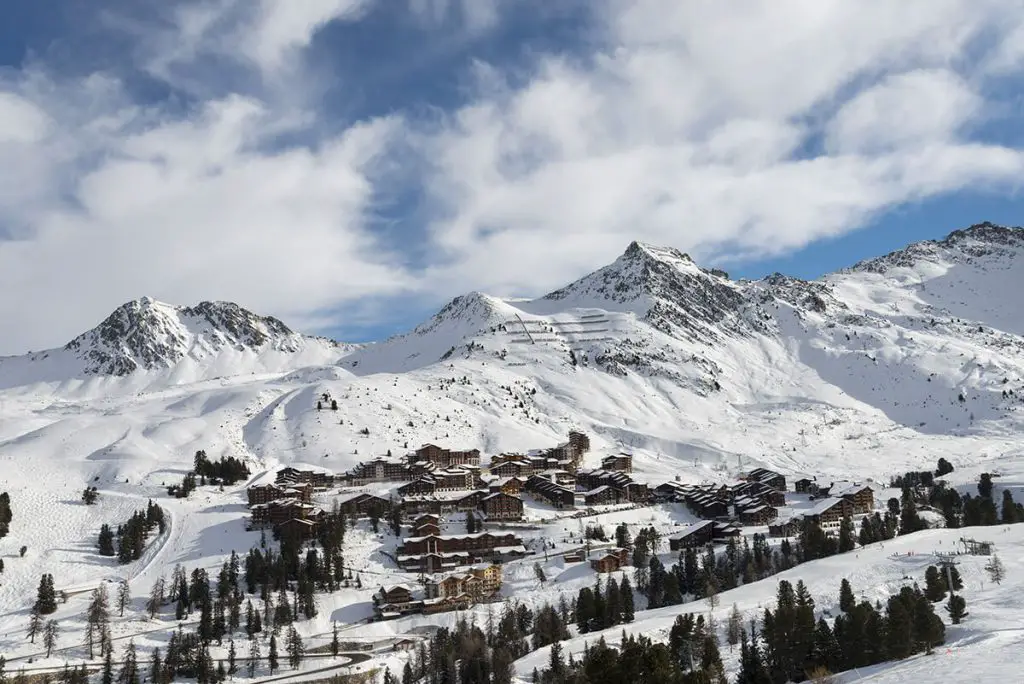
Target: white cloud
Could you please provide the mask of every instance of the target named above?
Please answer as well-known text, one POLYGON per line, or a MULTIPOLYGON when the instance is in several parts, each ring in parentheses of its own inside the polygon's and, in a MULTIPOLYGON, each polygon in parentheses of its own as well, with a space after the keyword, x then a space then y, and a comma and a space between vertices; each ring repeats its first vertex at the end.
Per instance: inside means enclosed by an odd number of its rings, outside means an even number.
POLYGON ((641 238, 727 259, 769 256, 855 229, 876 213, 904 202, 967 187, 1016 184, 1023 166, 1021 150, 971 143, 965 133, 985 115, 984 74, 976 68, 978 50, 997 50, 1024 18, 1012 2, 942 0, 850 3, 837 0, 746 1, 738 3, 608 0, 603 7, 600 47, 587 56, 541 56, 525 85, 510 87, 502 81, 500 65, 490 65, 476 100, 451 116, 444 132, 424 142, 435 168, 427 181, 434 204, 432 232, 440 261, 430 275, 454 292, 472 287, 536 294, 615 257, 630 238, 641 238), (522 268, 531 258, 544 260, 543 267, 522 268))
POLYGON ((827 138, 829 150, 836 153, 883 152, 898 148, 933 144, 955 139, 961 127, 975 119, 983 107, 983 100, 956 74, 946 70, 919 70, 895 75, 861 92, 842 106, 828 127, 827 138))
POLYGON ((333 20, 357 20, 370 4, 370 0, 302 0, 298 2, 283 2, 279 0, 260 0, 258 11, 254 19, 239 35, 238 43, 243 53, 259 66, 263 74, 276 74, 281 72, 295 52, 308 46, 315 33, 333 20))
POLYGON ((296 2, 281 0, 199 0, 171 6, 169 13, 169 28, 159 35, 150 35, 148 25, 141 36, 148 70, 157 77, 208 95, 213 75, 203 58, 230 60, 255 71, 265 87, 280 88, 296 87, 295 79, 308 86, 303 77, 302 51, 309 46, 318 32, 333 21, 357 22, 373 4, 373 0, 303 0, 296 2))
MULTIPOLYGON (((121 301, 146 294, 178 303, 225 298, 298 324, 324 325, 339 308, 364 322, 393 310, 410 310, 410 293, 432 301, 477 288, 501 294, 538 294, 611 260, 636 238, 725 259, 764 257, 853 230, 876 214, 899 204, 971 187, 1000 188, 1015 185, 1024 168, 1022 151, 981 140, 977 130, 995 106, 989 79, 1020 78, 1010 41, 1024 23, 1013 3, 996 0, 740 1, 595 0, 581 48, 534 55, 529 65, 473 64, 475 83, 464 105, 440 114, 422 101, 358 122, 340 120, 317 104, 319 65, 309 63, 308 48, 330 21, 358 22, 373 5, 362 0, 199 0, 173 6, 164 34, 144 25, 138 32, 146 70, 186 96, 152 104, 134 101, 119 75, 103 73, 65 80, 38 65, 0 79, 0 319, 5 322, 2 353, 58 344, 95 322, 121 301), (380 216, 380 206, 394 195, 426 197, 401 223, 422 225, 423 241, 413 251, 380 216)), ((509 5, 484 0, 410 0, 410 9, 427 24, 457 21, 467 32, 494 29, 509 5)))
MULTIPOLYGON (((300 110, 273 98, 273 91, 247 96, 230 90, 183 109, 175 102, 137 105, 117 77, 101 74, 63 80, 35 66, 0 84, 0 126, 6 130, 0 149, 0 314, 5 329, 0 354, 57 345, 96 323, 119 303, 145 294, 180 304, 216 298, 236 301, 259 312, 276 314, 293 323, 322 322, 322 314, 346 302, 403 291, 413 284, 399 257, 375 237, 376 205, 387 186, 382 177, 391 168, 384 156, 401 137, 403 122, 395 115, 322 129, 315 110, 300 110), (307 145, 281 144, 281 134, 305 133, 307 145)), ((336 16, 343 3, 321 4, 315 21, 309 5, 270 37, 248 29, 265 56, 300 48, 326 15, 336 16)), ((246 21, 260 25, 276 20, 270 15, 227 21, 214 5, 204 5, 182 23, 185 51, 173 59, 196 59, 188 45, 246 21)), ((259 66, 274 69, 274 57, 259 66)))

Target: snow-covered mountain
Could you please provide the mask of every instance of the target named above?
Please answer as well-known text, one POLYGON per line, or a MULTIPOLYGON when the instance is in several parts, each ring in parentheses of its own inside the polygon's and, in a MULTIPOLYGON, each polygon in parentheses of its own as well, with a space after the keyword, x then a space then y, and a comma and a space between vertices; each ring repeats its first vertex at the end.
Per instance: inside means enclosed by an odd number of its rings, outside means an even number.
POLYGON ((121 305, 97 326, 73 339, 62 348, 16 357, 0 358, 0 387, 38 381, 49 382, 101 376, 121 377, 150 373, 175 383, 222 375, 289 370, 311 364, 330 363, 356 347, 294 332, 278 319, 255 314, 233 303, 205 301, 191 307, 175 306, 144 297, 121 305))
MULTIPOLYGON (((484 454, 553 446, 573 427, 591 435, 590 467, 611 450, 630 449, 639 480, 729 481, 740 467, 766 466, 786 473, 881 481, 911 469, 933 468, 940 456, 956 466, 956 484, 971 488, 981 472, 1001 473, 1000 486, 1019 489, 1024 479, 1024 311, 1018 293, 1024 281, 1024 229, 981 224, 809 282, 777 274, 755 281, 735 281, 722 271, 702 268, 677 250, 633 243, 612 263, 544 297, 510 300, 473 292, 456 298, 415 330, 374 344, 347 345, 295 333, 281 322, 220 302, 180 308, 146 299, 130 302, 62 348, 0 359, 0 490, 11 493, 12 533, 0 541, 0 556, 8 559, 0 583, 0 651, 28 656, 23 626, 39 574, 54 572, 62 589, 89 589, 102 578, 128 578, 138 602, 176 564, 215 569, 232 549, 244 553, 259 537, 244 528, 243 484, 222 492, 207 487, 184 501, 167 496, 166 485, 179 482, 200 448, 212 459, 230 455, 248 463, 256 480, 285 464, 314 464, 340 473, 369 457, 435 443, 454 448, 479 447, 484 454), (168 511, 171 528, 136 562, 121 567, 96 555, 94 542, 100 523, 120 524, 152 498, 168 511), (97 507, 79 504, 86 483, 101 491, 97 507), (315 409, 325 392, 338 402, 338 412, 315 409)), ((348 621, 365 596, 349 593, 330 598, 316 629, 329 634, 332 620, 348 621)), ((382 559, 379 540, 368 533, 349 553, 374 572, 395 573, 382 559)), ((81 643, 83 598, 74 598, 59 614, 69 642, 81 643)), ((118 628, 125 639, 139 628, 126 616, 118 628)), ((529 563, 516 587, 536 584, 529 563)), ((574 591, 591 579, 581 575, 565 584, 574 591)), ((739 603, 754 605, 765 595, 749 593, 739 603)), ((618 524, 618 512, 607 514, 606 526, 618 524)))

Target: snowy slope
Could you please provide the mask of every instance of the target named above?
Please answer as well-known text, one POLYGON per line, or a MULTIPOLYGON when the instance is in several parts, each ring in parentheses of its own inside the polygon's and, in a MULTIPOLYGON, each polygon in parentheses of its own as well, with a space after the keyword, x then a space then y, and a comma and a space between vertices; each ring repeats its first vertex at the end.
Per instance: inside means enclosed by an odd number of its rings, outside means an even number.
MULTIPOLYGON (((243 487, 203 491, 184 502, 168 498, 162 486, 180 480, 197 449, 247 460, 256 479, 283 464, 312 464, 340 472, 389 449, 397 455, 428 441, 455 448, 479 447, 485 454, 552 446, 575 427, 592 435, 591 465, 609 450, 631 449, 640 480, 726 481, 739 467, 768 466, 789 474, 811 472, 828 477, 886 480, 893 474, 950 460, 967 479, 985 470, 1020 473, 1019 435, 1024 425, 1024 313, 1016 293, 1024 282, 1024 231, 983 224, 808 282, 777 275, 758 281, 733 281, 720 271, 705 270, 676 250, 634 243, 612 264, 536 300, 504 300, 476 292, 457 298, 412 332, 362 347, 295 334, 281 322, 221 302, 182 309, 146 299, 131 302, 61 349, 0 359, 0 491, 10 491, 15 515, 10 536, 0 541, 6 568, 0 579, 0 652, 22 647, 23 619, 40 572, 53 571, 59 587, 91 585, 103 577, 131 577, 139 597, 177 562, 215 566, 231 548, 244 553, 255 538, 244 530, 243 487), (172 527, 141 562, 121 567, 94 554, 99 524, 121 522, 150 497, 169 508, 172 527), (86 508, 78 499, 87 482, 101 489, 101 505, 86 508), (326 392, 339 401, 339 411, 316 411, 316 399, 326 392), (22 543, 31 547, 24 560, 16 557, 22 543)), ((380 559, 367 550, 369 568, 380 559)))

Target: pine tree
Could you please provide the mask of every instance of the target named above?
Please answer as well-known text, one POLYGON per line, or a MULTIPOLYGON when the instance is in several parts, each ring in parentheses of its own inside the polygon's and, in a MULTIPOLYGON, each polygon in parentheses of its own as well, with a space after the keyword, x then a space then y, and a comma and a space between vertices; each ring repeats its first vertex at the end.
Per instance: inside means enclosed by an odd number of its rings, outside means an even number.
POLYGON ((116 555, 114 543, 114 534, 108 524, 103 524, 100 529, 98 540, 98 551, 100 555, 107 556, 112 556, 116 555))
POLYGON ((935 566, 930 566, 926 569, 925 578, 925 595, 929 601, 934 602, 942 601, 945 598, 947 591, 945 578, 943 578, 940 570, 935 566))
POLYGON ((125 609, 130 601, 130 588, 127 580, 123 579, 119 584, 117 603, 119 611, 119 616, 123 618, 125 609))
POLYGON ((228 669, 227 671, 228 675, 234 675, 237 671, 236 660, 237 656, 235 644, 233 639, 229 641, 228 660, 228 669))
POLYGON ((119 684, 139 684, 137 656, 135 646, 133 640, 129 640, 122 663, 122 668, 119 674, 118 679, 119 684))
POLYGON ((850 516, 844 516, 840 525, 838 543, 838 552, 843 553, 853 550, 855 547, 855 532, 852 520, 850 516))
POLYGON ((991 581, 997 584, 1001 584, 1002 579, 1005 577, 1005 569, 997 554, 993 554, 989 562, 985 567, 985 569, 989 575, 991 581))
POLYGON ((37 612, 42 615, 48 615, 53 613, 57 610, 56 593, 52 574, 47 573, 42 575, 37 593, 37 599, 34 607, 37 612))
POLYGON ((269 645, 268 661, 271 674, 273 674, 278 669, 279 663, 276 636, 271 634, 269 645))
POLYGON ((727 628, 727 641, 730 646, 730 651, 741 641, 743 630, 743 618, 742 614, 739 610, 738 605, 734 603, 728 619, 727 628))
POLYGON ((160 684, 163 680, 163 665, 161 657, 161 653, 159 647, 155 647, 152 654, 150 666, 149 681, 155 684, 160 684))
POLYGON ((332 638, 330 646, 330 651, 333 657, 334 655, 336 658, 340 650, 340 646, 338 630, 337 623, 335 622, 332 629, 332 638))
POLYGON ((58 641, 59 633, 59 627, 56 621, 52 619, 48 620, 43 628, 43 644, 46 649, 46 657, 49 658, 58 641))
POLYGON ((841 582, 840 591, 840 607, 843 612, 849 614, 853 611, 856 601, 849 581, 844 577, 841 582))
POLYGON ((250 678, 254 678, 258 663, 261 658, 261 651, 258 639, 254 637, 249 639, 249 651, 248 674, 250 678))
POLYGON ((298 669, 305 652, 304 646, 301 638, 294 626, 291 626, 288 633, 286 646, 289 663, 293 669, 298 669))
POLYGON ((952 624, 959 624, 969 615, 966 611, 966 601, 961 595, 951 594, 945 610, 949 613, 952 624))
MULTIPOLYGON (((402 679, 402 684, 414 684, 414 680, 413 673, 410 663, 406 662, 403 668, 402 679)), ((497 668, 497 665, 494 666, 497 668)))
POLYGON ((113 684, 114 677, 113 670, 113 662, 112 653, 108 651, 104 659, 103 670, 102 668, 101 684, 113 684))
POLYGON ((576 622, 579 633, 583 634, 589 632, 597 617, 596 607, 594 597, 594 592, 588 587, 582 587, 578 594, 576 604, 576 622))
POLYGON ((622 622, 628 624, 633 622, 635 614, 635 601, 633 589, 629 582, 628 577, 623 576, 620 587, 620 594, 622 605, 622 622))
POLYGON ((30 614, 30 618, 26 634, 27 638, 34 644, 36 636, 42 633, 44 622, 41 614, 34 607, 30 614))
POLYGON ((105 583, 101 583, 92 593, 86 616, 86 641, 90 660, 95 657, 95 646, 98 642, 102 649, 106 643, 107 627, 109 623, 109 601, 105 583))
POLYGON ((146 604, 146 609, 150 619, 153 619, 159 611, 165 600, 165 587, 166 583, 164 577, 160 577, 154 583, 151 589, 149 597, 146 604))

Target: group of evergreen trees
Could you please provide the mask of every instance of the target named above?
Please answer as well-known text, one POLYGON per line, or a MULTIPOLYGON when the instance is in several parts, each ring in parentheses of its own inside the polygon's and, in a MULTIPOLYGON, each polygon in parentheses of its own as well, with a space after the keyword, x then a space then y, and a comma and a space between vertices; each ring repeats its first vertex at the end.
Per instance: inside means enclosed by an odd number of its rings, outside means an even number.
MULTIPOLYGON (((917 507, 926 506, 942 513, 947 528, 956 528, 968 526, 986 526, 1024 522, 1024 506, 1014 501, 1012 494, 1009 490, 1004 490, 998 503, 993 495, 994 484, 990 473, 982 473, 977 486, 978 496, 971 496, 968 492, 962 495, 943 480, 935 480, 930 472, 908 472, 891 480, 902 489, 902 498, 889 500, 890 511, 895 510, 900 522, 899 533, 906 534, 926 527, 916 514, 917 507), (902 505, 895 507, 893 502, 902 505)), ((940 467, 935 474, 946 471, 940 458, 940 467)))
POLYGON ((194 473, 201 478, 200 484, 220 484, 229 486, 238 482, 246 480, 250 474, 249 468, 239 459, 232 457, 222 457, 217 461, 209 461, 205 450, 198 450, 194 458, 194 473))
MULTIPOLYGON (((904 587, 883 606, 865 601, 857 603, 848 582, 844 579, 840 589, 842 613, 831 623, 824 617, 815 620, 815 602, 802 582, 780 581, 774 606, 764 609, 759 630, 756 619, 750 622, 749 631, 744 627, 742 614, 735 607, 726 630, 730 646, 740 645, 740 671, 736 680, 737 684, 780 684, 805 681, 813 676, 904 658, 933 649, 945 639, 945 625, 935 613, 930 598, 915 585, 904 587)), ((641 681, 675 684, 707 684, 725 682, 716 627, 701 616, 686 614, 678 616, 670 631, 667 643, 655 643, 646 637, 625 635, 619 647, 609 647, 602 636, 595 644, 588 644, 580 660, 566 659, 558 642, 550 650, 548 669, 534 673, 534 681, 543 684, 607 684, 641 681)), ((929 571, 930 582, 945 585, 929 571)))
POLYGON ((117 556, 119 562, 123 564, 131 562, 140 558, 145 547, 146 539, 150 531, 155 527, 161 535, 166 530, 166 521, 163 509, 150 500, 145 511, 136 511, 126 523, 118 526, 115 533, 108 524, 102 524, 98 538, 98 548, 100 555, 109 556, 117 556))
POLYGON ((6 536, 9 532, 10 523, 13 517, 10 505, 10 495, 6 492, 0 492, 0 539, 6 536))
POLYGON ((580 590, 574 606, 575 620, 580 633, 604 629, 618 625, 632 623, 635 614, 633 589, 627 577, 622 578, 621 583, 617 583, 614 577, 610 577, 602 588, 600 575, 594 588, 585 587, 580 590))
POLYGON ((168 495, 178 498, 187 498, 195 489, 197 485, 197 481, 195 473, 190 471, 184 475, 180 484, 170 485, 167 488, 168 495))
POLYGON ((404 668, 400 679, 389 672, 385 673, 385 682, 407 684, 509 684, 512 680, 512 663, 534 650, 568 639, 569 634, 566 626, 572 617, 569 605, 562 600, 557 608, 546 604, 535 612, 522 604, 510 603, 505 605, 500 616, 492 617, 483 626, 460 619, 453 628, 443 628, 437 631, 426 644, 421 644, 416 654, 404 668))
POLYGON ((345 533, 345 517, 336 509, 326 515, 317 529, 317 539, 320 548, 308 548, 303 555, 303 540, 284 535, 279 536, 279 551, 269 547, 251 549, 245 560, 245 584, 249 593, 254 593, 259 589, 262 596, 294 584, 301 595, 311 598, 315 589, 334 592, 346 579, 342 549, 345 533))

